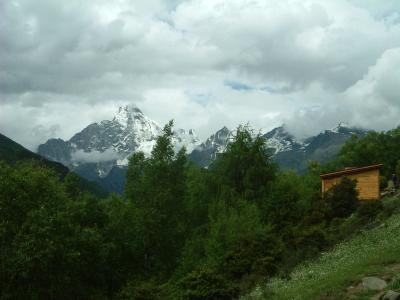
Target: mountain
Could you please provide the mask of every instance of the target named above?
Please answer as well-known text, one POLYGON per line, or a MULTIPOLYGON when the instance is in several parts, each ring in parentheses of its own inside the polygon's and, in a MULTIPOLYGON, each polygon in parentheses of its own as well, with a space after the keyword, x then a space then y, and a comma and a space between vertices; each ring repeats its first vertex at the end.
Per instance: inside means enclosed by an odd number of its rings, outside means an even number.
MULTIPOLYGON (((363 136, 368 132, 366 130, 350 127, 343 123, 339 123, 334 129, 326 130, 315 136, 310 137, 304 140, 296 139, 292 134, 288 132, 285 126, 277 127, 261 136, 266 139, 266 144, 267 148, 273 156, 273 160, 278 163, 282 170, 286 170, 293 169, 300 172, 304 172, 307 166, 310 161, 326 162, 334 158, 344 144, 352 135, 363 136)), ((223 152, 232 133, 225 127, 214 134, 198 147, 193 152, 189 154, 189 159, 203 167, 207 167, 218 154, 223 152)))
POLYGON ((263 135, 266 140, 267 149, 271 149, 271 153, 274 155, 284 152, 291 151, 299 151, 304 149, 304 144, 296 139, 293 135, 288 132, 284 126, 280 126, 270 131, 263 135))
MULTIPOLYGON (((14 141, 4 135, 0 134, 0 160, 12 165, 20 161, 27 160, 31 160, 38 161, 40 164, 52 169, 63 179, 71 171, 62 164, 58 162, 51 161, 37 154, 30 151, 14 141)), ((105 197, 108 193, 95 183, 94 182, 90 182, 84 178, 80 178, 79 181, 80 188, 84 191, 90 192, 100 197, 105 197)))
MULTIPOLYGON (((121 192, 121 188, 116 189, 111 187, 122 186, 109 177, 111 170, 113 176, 118 173, 120 178, 124 174, 129 158, 133 153, 141 151, 147 156, 149 156, 156 142, 157 137, 162 133, 162 129, 156 122, 145 116, 139 108, 133 105, 120 107, 114 117, 110 120, 104 120, 99 123, 95 123, 91 124, 75 135, 70 140, 66 141, 59 139, 50 139, 46 143, 39 146, 38 153, 48 159, 62 163, 80 175, 90 180, 94 180, 106 186, 112 191, 121 192), (115 169, 117 167, 121 170, 115 169)), ((193 130, 177 129, 174 133, 173 141, 176 151, 184 145, 189 153, 201 143, 193 130)))
MULTIPOLYGON (((81 176, 89 180, 97 182, 109 191, 123 193, 125 175, 129 158, 134 153, 140 151, 149 156, 162 130, 158 124, 149 118, 136 106, 130 105, 128 106, 120 107, 112 119, 91 124, 76 134, 69 140, 65 141, 61 139, 51 139, 39 146, 38 153, 49 160, 60 162, 81 176)), ((277 127, 261 136, 266 139, 266 146, 273 156, 273 160, 278 163, 283 170, 293 169, 299 172, 304 172, 309 162, 314 161, 324 162, 333 159, 345 142, 353 135, 364 136, 367 131, 351 127, 341 122, 337 127, 322 132, 315 136, 302 140, 296 138, 283 126, 277 127)), ((208 167, 217 156, 224 151, 229 140, 232 136, 231 132, 227 127, 223 127, 201 144, 193 130, 176 129, 174 133, 173 141, 176 151, 185 145, 188 153, 188 159, 203 167, 208 167)))
POLYGON ((197 164, 202 167, 208 167, 211 162, 216 158, 218 154, 224 152, 230 136, 231 136, 231 131, 226 127, 224 127, 218 131, 214 134, 209 137, 206 141, 192 151, 188 156, 189 159, 197 164))
POLYGON ((274 161, 277 162, 282 170, 286 170, 293 169, 301 173, 305 171, 309 162, 313 161, 322 162, 326 162, 333 159, 338 153, 343 145, 354 135, 361 137, 365 136, 367 131, 359 128, 351 127, 344 123, 339 123, 335 128, 324 131, 315 136, 313 136, 301 141, 296 140, 288 133, 284 127, 280 127, 281 135, 275 136, 276 143, 269 133, 263 136, 267 139, 267 145, 271 146, 276 144, 276 150, 273 157, 274 161))

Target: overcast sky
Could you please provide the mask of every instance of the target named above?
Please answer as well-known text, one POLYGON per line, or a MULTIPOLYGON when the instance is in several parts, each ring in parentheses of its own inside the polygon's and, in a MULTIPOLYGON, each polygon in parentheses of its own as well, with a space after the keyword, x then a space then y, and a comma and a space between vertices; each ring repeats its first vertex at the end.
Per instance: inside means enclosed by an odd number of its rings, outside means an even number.
POLYGON ((195 128, 202 139, 225 125, 233 129, 240 123, 250 123, 254 128, 267 130, 284 123, 297 136, 306 136, 334 126, 340 121, 381 131, 400 125, 400 0, 196 0, 192 1, 166 0, 91 0, 9 0, 0 2, 0 132, 34 150, 41 143, 52 137, 69 138, 90 123, 112 118, 120 104, 134 103, 142 109, 146 115, 162 124, 173 118, 179 128, 195 128))

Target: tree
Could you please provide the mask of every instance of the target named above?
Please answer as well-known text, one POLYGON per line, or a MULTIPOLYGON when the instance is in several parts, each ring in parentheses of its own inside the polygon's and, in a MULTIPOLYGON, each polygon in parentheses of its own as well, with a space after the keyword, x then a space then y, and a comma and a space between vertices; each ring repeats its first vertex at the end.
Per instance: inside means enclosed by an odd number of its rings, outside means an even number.
POLYGON ((220 155, 211 168, 220 186, 220 193, 226 195, 222 197, 236 196, 251 201, 257 201, 266 193, 269 183, 274 179, 276 171, 276 165, 271 162, 271 158, 266 148, 266 141, 260 134, 254 135, 252 131, 247 127, 239 126, 233 139, 227 146, 226 151, 220 155))
POLYGON ((148 276, 164 276, 173 270, 178 256, 183 246, 185 229, 184 222, 186 183, 186 152, 185 147, 175 154, 172 142, 173 132, 173 122, 171 121, 164 127, 162 135, 158 138, 150 158, 145 158, 142 153, 135 154, 130 160, 127 176, 126 195, 136 210, 137 228, 141 241, 141 247, 143 255, 144 273, 148 276))
POLYGON ((0 162, 0 238, 2 247, 0 249, 0 290, 2 299, 71 299, 79 297, 91 299, 100 297, 105 291, 107 285, 104 279, 103 266, 107 265, 105 261, 108 247, 104 242, 100 229, 106 223, 97 201, 84 197, 77 199, 71 199, 67 194, 64 186, 54 172, 33 162, 22 162, 12 168, 0 162))

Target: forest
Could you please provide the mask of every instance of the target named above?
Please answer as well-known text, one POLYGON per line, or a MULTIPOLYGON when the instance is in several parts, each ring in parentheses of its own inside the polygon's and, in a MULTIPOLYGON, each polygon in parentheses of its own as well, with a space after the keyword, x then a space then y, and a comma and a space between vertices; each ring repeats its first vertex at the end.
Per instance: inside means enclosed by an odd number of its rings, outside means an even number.
POLYGON ((190 300, 237 299, 266 278, 273 276, 285 277, 298 264, 317 255, 354 233, 382 210, 379 201, 360 206, 357 200, 356 183, 345 178, 325 195, 321 195, 320 174, 350 166, 354 167, 383 162, 381 185, 385 187, 392 173, 400 174, 400 128, 381 133, 371 132, 363 138, 354 137, 346 143, 335 160, 324 164, 309 162, 308 172, 301 176, 293 172, 283 172, 274 164, 262 138, 247 126, 239 126, 225 152, 219 155, 208 169, 203 169, 189 162, 184 148, 175 154, 172 143, 173 126, 172 120, 164 128, 149 158, 137 152, 130 159, 124 195, 96 196, 81 189, 79 176, 70 173, 62 180, 55 171, 34 161, 20 161, 14 164, 0 162, 0 299, 136 299, 140 300, 177 299, 190 300))

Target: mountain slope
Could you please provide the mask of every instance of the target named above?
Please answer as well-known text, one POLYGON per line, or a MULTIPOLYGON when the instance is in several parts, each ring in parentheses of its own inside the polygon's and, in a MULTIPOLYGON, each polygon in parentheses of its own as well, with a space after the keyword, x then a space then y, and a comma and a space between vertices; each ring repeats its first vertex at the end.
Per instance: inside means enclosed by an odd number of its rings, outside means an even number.
POLYGON ((316 260, 299 266, 290 274, 287 280, 279 278, 270 279, 267 284, 261 285, 242 300, 275 299, 297 299, 301 300, 316 299, 380 299, 378 295, 384 294, 385 292, 363 290, 361 280, 367 276, 375 276, 386 279, 390 283, 386 290, 395 289, 399 290, 400 284, 400 278, 398 274, 400 267, 400 237, 398 233, 400 226, 400 199, 399 196, 383 200, 383 206, 394 215, 385 220, 382 224, 371 229, 362 231, 352 238, 337 245, 333 250, 324 253, 316 260))
POLYGON ((19 144, 15 142, 9 138, 1 134, 0 135, 0 160, 7 162, 9 164, 14 164, 19 161, 24 160, 32 160, 39 161, 44 164, 44 165, 53 169, 59 174, 63 177, 68 173, 69 173, 69 169, 60 163, 48 160, 39 155, 28 150, 19 144))
MULTIPOLYGON (((60 178, 64 178, 70 171, 69 169, 60 163, 48 160, 39 155, 28 150, 21 145, 12 140, 4 135, 0 134, 0 160, 12 165, 20 161, 27 160, 32 160, 40 162, 43 165, 54 170, 58 174, 60 175, 60 178)), ((81 178, 79 184, 82 190, 90 192, 100 197, 105 197, 108 193, 99 186, 93 182, 90 182, 85 179, 81 178)))
MULTIPOLYGON (((367 131, 362 129, 351 127, 343 123, 339 123, 335 128, 324 131, 315 136, 308 138, 301 142, 289 140, 289 146, 282 150, 275 153, 274 160, 280 165, 281 169, 286 170, 293 169, 301 173, 306 170, 309 162, 313 161, 322 162, 326 162, 335 158, 343 145, 354 135, 361 137, 366 135, 367 131)), ((268 136, 266 140, 268 145, 268 136)))

